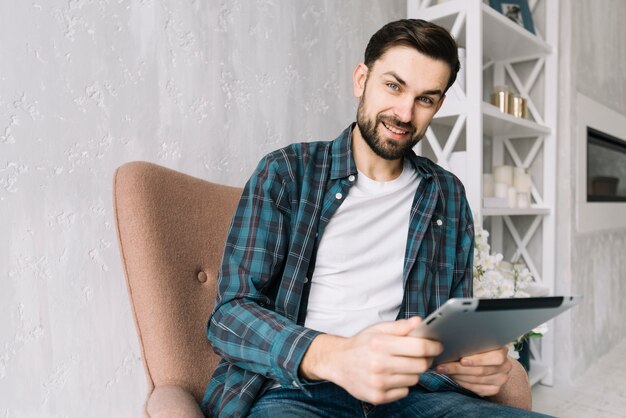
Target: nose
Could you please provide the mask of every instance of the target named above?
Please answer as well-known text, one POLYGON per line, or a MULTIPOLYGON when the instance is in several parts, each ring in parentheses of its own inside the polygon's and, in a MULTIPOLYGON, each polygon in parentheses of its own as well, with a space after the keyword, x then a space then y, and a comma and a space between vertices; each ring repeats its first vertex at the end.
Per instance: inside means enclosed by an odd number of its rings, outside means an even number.
POLYGON ((413 100, 407 97, 404 97, 399 99, 398 103, 394 106, 393 111, 394 115, 399 121, 408 123, 412 121, 414 102, 413 100))

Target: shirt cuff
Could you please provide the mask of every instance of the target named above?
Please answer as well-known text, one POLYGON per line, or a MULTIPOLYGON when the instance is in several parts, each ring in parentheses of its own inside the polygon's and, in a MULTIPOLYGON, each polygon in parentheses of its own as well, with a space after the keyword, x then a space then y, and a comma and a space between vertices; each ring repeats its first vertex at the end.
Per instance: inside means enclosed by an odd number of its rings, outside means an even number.
POLYGON ((273 378, 277 380, 281 387, 293 389, 302 389, 306 384, 313 383, 310 381, 300 377, 298 373, 300 364, 304 355, 314 338, 321 334, 321 332, 296 325, 292 325, 285 328, 278 334, 272 345, 270 355, 271 366, 273 378))

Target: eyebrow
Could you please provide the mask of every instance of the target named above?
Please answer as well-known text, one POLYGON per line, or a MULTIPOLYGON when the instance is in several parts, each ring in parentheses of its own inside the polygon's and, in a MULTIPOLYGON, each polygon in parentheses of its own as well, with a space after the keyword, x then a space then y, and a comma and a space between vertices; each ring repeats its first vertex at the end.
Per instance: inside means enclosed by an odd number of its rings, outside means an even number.
MULTIPOLYGON (((394 78, 401 86, 406 87, 407 85, 406 81, 403 80, 398 74, 393 71, 389 71, 382 74, 384 76, 390 76, 394 78)), ((443 91, 440 89, 433 89, 431 90, 427 90, 423 92, 422 91, 422 95, 434 95, 443 96, 443 91)))

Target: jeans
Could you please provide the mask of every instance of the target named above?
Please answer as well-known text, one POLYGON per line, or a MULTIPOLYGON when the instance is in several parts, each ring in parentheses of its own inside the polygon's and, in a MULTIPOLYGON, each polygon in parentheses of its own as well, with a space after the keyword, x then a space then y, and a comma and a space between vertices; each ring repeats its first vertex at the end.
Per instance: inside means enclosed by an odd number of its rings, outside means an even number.
POLYGON ((256 401, 248 416, 252 418, 282 418, 286 417, 309 418, 350 418, 361 417, 374 418, 471 417, 545 417, 546 415, 495 404, 475 396, 454 391, 430 392, 418 386, 413 387, 407 397, 388 404, 380 405, 372 405, 358 400, 340 387, 328 382, 306 386, 312 396, 307 396, 302 390, 278 388, 269 390, 256 401))

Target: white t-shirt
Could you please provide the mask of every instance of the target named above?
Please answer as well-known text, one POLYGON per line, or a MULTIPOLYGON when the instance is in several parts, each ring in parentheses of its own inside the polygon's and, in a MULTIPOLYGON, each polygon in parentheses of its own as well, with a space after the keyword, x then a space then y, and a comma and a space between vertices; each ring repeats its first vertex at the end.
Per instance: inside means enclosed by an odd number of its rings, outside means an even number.
POLYGON ((403 299, 403 268, 409 224, 410 210, 420 179, 412 165, 405 159, 403 171, 399 177, 389 182, 379 182, 368 178, 361 172, 345 199, 327 225, 319 245, 314 273, 312 278, 305 327, 336 335, 350 336, 375 323, 394 320, 397 316, 403 299))

